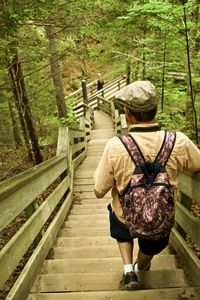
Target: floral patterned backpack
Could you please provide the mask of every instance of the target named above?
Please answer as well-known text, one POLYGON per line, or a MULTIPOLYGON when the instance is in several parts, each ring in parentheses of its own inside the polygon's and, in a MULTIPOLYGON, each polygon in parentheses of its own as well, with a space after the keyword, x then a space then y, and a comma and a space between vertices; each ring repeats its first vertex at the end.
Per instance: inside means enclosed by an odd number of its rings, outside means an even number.
POLYGON ((176 138, 176 133, 165 132, 164 140, 160 150, 152 163, 146 161, 139 147, 133 137, 130 135, 119 137, 129 154, 136 167, 132 175, 130 182, 123 192, 118 196, 121 204, 125 220, 126 227, 128 228, 132 237, 138 237, 144 239, 157 240, 163 238, 169 234, 174 224, 174 195, 172 186, 170 185, 168 175, 165 168, 174 146, 176 138))

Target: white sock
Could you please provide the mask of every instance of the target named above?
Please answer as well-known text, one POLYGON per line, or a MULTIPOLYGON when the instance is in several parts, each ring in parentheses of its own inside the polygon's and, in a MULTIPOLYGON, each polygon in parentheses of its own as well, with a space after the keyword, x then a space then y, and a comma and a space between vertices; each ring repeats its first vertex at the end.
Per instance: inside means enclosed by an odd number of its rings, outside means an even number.
POLYGON ((133 265, 131 264, 127 264, 125 265, 124 266, 124 273, 126 276, 126 273, 131 272, 133 272, 133 265))
POLYGON ((135 263, 134 266, 134 272, 136 272, 140 271, 138 267, 138 263, 135 263))

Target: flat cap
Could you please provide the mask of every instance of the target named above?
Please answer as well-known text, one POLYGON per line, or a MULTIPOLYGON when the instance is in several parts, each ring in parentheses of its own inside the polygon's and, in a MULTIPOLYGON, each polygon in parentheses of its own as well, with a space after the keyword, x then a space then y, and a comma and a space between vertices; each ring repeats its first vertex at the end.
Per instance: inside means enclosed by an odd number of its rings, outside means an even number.
POLYGON ((133 111, 138 112, 147 112, 153 109, 157 106, 158 102, 158 98, 156 93, 156 89, 154 85, 149 81, 136 81, 124 87, 115 94, 115 101, 119 102, 119 103, 133 111))

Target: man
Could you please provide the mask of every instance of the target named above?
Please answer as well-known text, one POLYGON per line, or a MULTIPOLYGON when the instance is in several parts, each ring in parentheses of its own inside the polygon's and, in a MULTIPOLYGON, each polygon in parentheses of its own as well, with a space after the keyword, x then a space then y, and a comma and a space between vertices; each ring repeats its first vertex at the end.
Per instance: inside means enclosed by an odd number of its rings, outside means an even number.
MULTIPOLYGON (((118 137, 114 137, 108 141, 94 176, 95 182, 94 192, 97 198, 102 198, 112 188, 112 203, 108 207, 110 214, 110 230, 111 236, 117 240, 118 245, 124 265, 124 273, 120 285, 120 289, 125 290, 133 290, 138 288, 138 282, 136 274, 139 271, 145 271, 149 270, 153 256, 159 253, 168 245, 169 235, 157 240, 150 240, 138 238, 139 249, 137 259, 133 266, 133 239, 125 225, 124 215, 119 200, 119 194, 122 193, 128 184, 135 169, 135 166, 123 144, 118 137)), ((115 96, 115 101, 123 105, 127 121, 129 124, 129 133, 133 136, 140 148, 147 162, 153 162, 163 142, 164 136, 164 131, 160 130, 159 126, 155 119, 156 111, 157 113, 158 98, 154 85, 147 81, 137 81, 121 89, 115 96)), ((184 170, 188 170, 192 172, 200 171, 200 151, 189 138, 182 133, 177 132, 175 145, 166 166, 166 170, 168 174, 170 183, 174 189, 174 197, 177 198, 178 175, 184 170)))

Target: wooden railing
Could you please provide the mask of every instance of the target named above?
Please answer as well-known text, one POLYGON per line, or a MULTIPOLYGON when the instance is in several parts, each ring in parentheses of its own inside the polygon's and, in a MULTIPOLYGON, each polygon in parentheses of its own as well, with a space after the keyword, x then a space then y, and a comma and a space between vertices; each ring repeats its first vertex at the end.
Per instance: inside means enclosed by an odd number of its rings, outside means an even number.
MULTIPOLYGON (((87 149, 87 143, 90 139, 90 135, 94 120, 93 109, 90 105, 84 104, 86 117, 79 118, 80 129, 76 129, 65 127, 60 128, 59 133, 57 149, 57 155, 49 160, 22 173, 12 178, 0 183, 0 230, 3 240, 3 233, 18 216, 22 216, 23 222, 16 232, 4 246, 0 252, 0 289, 4 287, 6 282, 19 264, 27 251, 32 247, 32 253, 21 273, 9 293, 6 299, 14 299, 18 300, 25 299, 37 275, 39 268, 46 257, 57 235, 70 208, 73 198, 73 183, 74 171, 81 161, 85 158, 87 149)), ((200 248, 200 220, 191 213, 192 201, 200 202, 200 174, 193 175, 188 173, 183 173, 180 178, 180 187, 181 195, 180 200, 176 204, 176 225, 173 230, 171 236, 171 244, 175 250, 179 253, 189 271, 193 284, 200 285, 200 262, 197 256, 188 243, 188 238, 200 248)), ((127 126, 124 114, 121 114, 116 110, 112 100, 113 95, 110 94, 110 99, 97 95, 93 97, 91 103, 96 109, 100 109, 111 116, 117 134, 123 134, 127 132, 127 126)))
POLYGON ((94 108, 94 110, 97 106, 97 102, 96 99, 103 96, 106 100, 111 100, 115 92, 116 92, 120 89, 126 85, 126 78, 122 76, 120 76, 115 79, 109 83, 105 85, 103 89, 99 91, 96 90, 96 81, 86 85, 87 93, 87 99, 84 99, 82 89, 80 89, 66 97, 66 102, 68 98, 73 100, 73 108, 75 115, 77 119, 85 115, 88 106, 94 108))
POLYGON ((180 177, 179 182, 180 196, 179 201, 176 202, 176 212, 175 217, 176 223, 171 235, 171 244, 181 258, 183 265, 191 280, 194 285, 200 286, 200 260, 197 255, 197 252, 200 252, 200 219, 193 214, 194 207, 194 203, 200 204, 200 174, 193 174, 188 172, 184 172, 180 177), (198 247, 199 251, 194 250, 198 247))
POLYGON ((0 183, 0 230, 3 241, 3 234, 10 227, 13 222, 16 227, 16 218, 23 220, 19 228, 5 244, 0 251, 0 289, 5 289, 5 284, 30 248, 32 248, 32 253, 20 275, 11 289, 6 299, 16 299, 20 300, 25 299, 37 275, 38 270, 48 253, 70 208, 73 198, 73 178, 75 169, 86 156, 87 144, 90 138, 90 134, 92 126, 92 109, 87 111, 87 118, 82 119, 81 124, 82 129, 76 129, 65 127, 60 128, 56 156, 20 174, 0 183))

